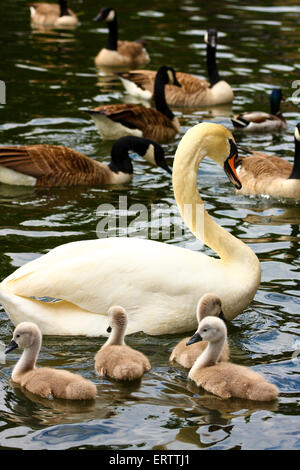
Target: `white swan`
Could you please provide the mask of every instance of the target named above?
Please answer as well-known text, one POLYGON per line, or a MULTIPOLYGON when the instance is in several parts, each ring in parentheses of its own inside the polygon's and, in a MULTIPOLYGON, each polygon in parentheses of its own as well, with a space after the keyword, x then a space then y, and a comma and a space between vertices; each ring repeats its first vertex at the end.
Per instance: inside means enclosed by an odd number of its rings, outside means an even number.
POLYGON ((111 306, 121 302, 128 315, 128 334, 139 331, 155 335, 190 331, 198 326, 195 311, 199 297, 208 292, 213 292, 221 298, 224 314, 229 321, 244 310, 252 300, 259 285, 261 273, 260 264, 254 252, 245 244, 217 224, 206 212, 197 188, 197 170, 202 159, 207 155, 224 168, 231 181, 241 187, 234 165, 237 154, 237 148, 231 133, 220 124, 202 123, 189 129, 179 144, 173 164, 173 183, 176 202, 185 221, 194 234, 219 254, 218 258, 165 243, 134 238, 110 238, 75 242, 62 245, 52 250, 47 254, 22 266, 0 283, 0 300, 14 325, 24 320, 36 322, 44 334, 65 335, 84 335, 91 336, 106 335, 107 321, 107 312, 111 306), (47 303, 32 298, 47 296, 62 301, 47 303), (196 209, 203 215, 203 227, 197 227, 196 209), (184 204, 194 209, 184 214, 184 204))

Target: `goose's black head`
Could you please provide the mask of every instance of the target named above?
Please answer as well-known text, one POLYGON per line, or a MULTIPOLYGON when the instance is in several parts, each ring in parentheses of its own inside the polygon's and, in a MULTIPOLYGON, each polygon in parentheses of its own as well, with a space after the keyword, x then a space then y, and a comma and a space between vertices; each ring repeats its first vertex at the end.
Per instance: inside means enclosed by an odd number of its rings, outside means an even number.
POLYGON ((109 7, 104 7, 106 8, 102 8, 98 14, 94 19, 94 21, 105 21, 110 22, 115 20, 116 16, 116 12, 113 8, 109 7))
POLYGON ((154 158, 155 164, 159 167, 163 168, 165 170, 170 174, 172 174, 172 170, 171 169, 168 165, 165 159, 165 155, 164 150, 162 146, 155 142, 153 142, 154 152, 154 158))
POLYGON ((178 81, 176 77, 176 73, 174 69, 172 67, 166 66, 162 66, 157 72, 157 80, 159 80, 165 84, 175 85, 176 86, 181 87, 181 85, 178 81))
POLYGON ((206 32, 204 40, 206 44, 210 45, 212 48, 216 48, 217 46, 217 31, 214 29, 210 29, 206 32))

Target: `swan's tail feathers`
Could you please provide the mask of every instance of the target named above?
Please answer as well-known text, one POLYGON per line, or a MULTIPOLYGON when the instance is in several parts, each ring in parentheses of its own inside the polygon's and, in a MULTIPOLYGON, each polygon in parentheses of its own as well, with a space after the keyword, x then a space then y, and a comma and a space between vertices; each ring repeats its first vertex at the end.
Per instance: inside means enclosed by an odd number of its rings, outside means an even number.
POLYGON ((235 116, 237 117, 231 118, 231 121, 234 127, 237 128, 242 129, 240 128, 245 128, 249 125, 249 121, 248 121, 240 116, 235 116))
POLYGON ((82 381, 71 383, 67 385, 65 392, 65 399, 80 400, 90 400, 95 398, 97 392, 96 385, 93 383, 87 380, 82 380, 82 381))
POLYGON ((277 399, 279 392, 278 388, 274 385, 267 382, 260 382, 256 384, 255 384, 249 392, 249 399, 259 401, 272 401, 276 399, 277 399))
POLYGON ((114 369, 113 375, 115 379, 132 381, 137 380, 143 376, 144 370, 143 366, 140 364, 133 363, 130 363, 126 364, 118 364, 114 369))

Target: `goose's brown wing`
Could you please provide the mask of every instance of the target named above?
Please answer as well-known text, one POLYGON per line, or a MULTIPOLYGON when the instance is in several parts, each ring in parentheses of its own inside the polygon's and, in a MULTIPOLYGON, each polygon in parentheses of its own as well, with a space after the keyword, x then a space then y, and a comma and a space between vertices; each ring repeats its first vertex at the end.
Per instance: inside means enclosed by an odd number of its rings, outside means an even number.
POLYGON ((88 157, 72 149, 63 146, 47 145, 41 145, 19 146, 21 147, 8 146, 0 147, 0 165, 4 166, 18 172, 37 178, 38 182, 44 186, 48 185, 52 186, 62 184, 76 184, 75 179, 79 185, 81 180, 86 182, 93 175, 99 172, 100 165, 88 157))
POLYGON ((122 55, 128 56, 133 58, 131 59, 136 59, 139 55, 144 54, 144 48, 143 44, 139 42, 123 41, 118 41, 118 52, 122 55))
POLYGON ((47 15, 54 14, 59 16, 60 14, 60 8, 58 4, 54 4, 43 2, 39 2, 35 3, 30 3, 29 6, 33 6, 38 14, 43 15, 47 15))
POLYGON ((247 157, 241 157, 240 161, 244 172, 256 180, 261 177, 266 178, 272 176, 280 176, 287 179, 290 175, 292 170, 292 164, 289 162, 277 156, 270 155, 260 152, 254 151, 251 156, 247 157))
MULTIPOLYGON (((178 93, 191 94, 197 93, 200 91, 204 91, 211 85, 207 81, 186 73, 180 72, 176 72, 176 77, 180 84, 181 84, 181 88, 171 85, 166 85, 166 94, 170 94, 171 90, 178 93)), ((120 73, 120 77, 121 76, 128 80, 132 81, 139 87, 144 90, 151 91, 153 94, 156 71, 142 70, 133 70, 129 72, 120 73)))
POLYGON ((177 131, 169 118, 155 109, 147 108, 143 105, 127 104, 117 104, 115 105, 110 105, 97 107, 93 110, 105 115, 112 120, 132 129, 140 129, 143 133, 143 137, 155 140, 159 142, 162 142, 167 140, 174 136, 177 131))

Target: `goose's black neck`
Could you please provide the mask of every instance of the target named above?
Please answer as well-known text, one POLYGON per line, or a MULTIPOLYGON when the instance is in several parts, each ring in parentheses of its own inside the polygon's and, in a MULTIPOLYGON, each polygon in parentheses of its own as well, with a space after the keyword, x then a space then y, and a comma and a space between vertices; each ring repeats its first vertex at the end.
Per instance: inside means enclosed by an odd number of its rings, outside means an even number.
POLYGON ((111 153, 111 161, 109 167, 112 171, 116 173, 120 171, 124 173, 131 174, 133 173, 133 168, 131 160, 129 156, 129 151, 135 152, 142 156, 145 154, 151 142, 148 139, 138 138, 134 136, 124 136, 115 141, 112 148, 111 153))
POLYGON ((212 47, 208 42, 207 46, 206 61, 208 76, 210 84, 210 88, 221 80, 221 78, 219 74, 217 65, 216 60, 216 47, 212 47))
POLYGON ((117 50, 118 36, 118 26, 117 15, 116 12, 113 20, 108 22, 108 26, 109 32, 108 39, 107 43, 106 48, 107 49, 115 51, 117 50))
POLYGON ((168 106, 165 97, 165 89, 166 81, 165 72, 161 72, 159 69, 156 75, 154 87, 154 100, 156 109, 166 116, 170 119, 172 120, 174 117, 174 115, 168 106))
POLYGON ((68 7, 67 2, 67 0, 59 0, 60 8, 60 17, 69 15, 68 7))
POLYGON ((300 143, 295 137, 295 147, 294 160, 292 172, 290 176, 289 175, 289 179, 300 179, 300 143))

